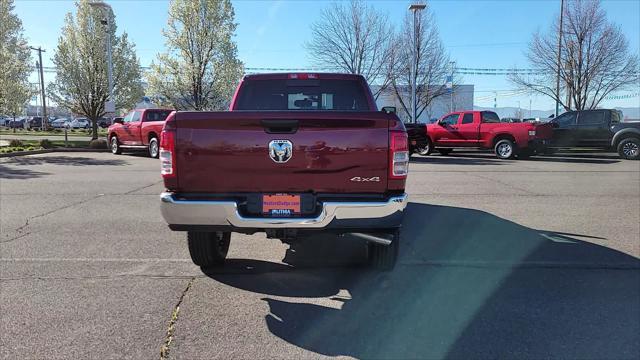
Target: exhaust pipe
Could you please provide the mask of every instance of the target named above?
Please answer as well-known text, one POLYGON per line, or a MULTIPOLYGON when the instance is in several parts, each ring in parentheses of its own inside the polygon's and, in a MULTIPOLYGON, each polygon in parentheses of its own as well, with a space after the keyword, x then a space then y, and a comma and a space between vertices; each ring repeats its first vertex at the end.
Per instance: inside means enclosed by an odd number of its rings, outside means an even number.
POLYGON ((350 233, 351 235, 367 240, 367 241, 387 246, 391 244, 392 240, 372 235, 368 234, 360 233, 350 233))

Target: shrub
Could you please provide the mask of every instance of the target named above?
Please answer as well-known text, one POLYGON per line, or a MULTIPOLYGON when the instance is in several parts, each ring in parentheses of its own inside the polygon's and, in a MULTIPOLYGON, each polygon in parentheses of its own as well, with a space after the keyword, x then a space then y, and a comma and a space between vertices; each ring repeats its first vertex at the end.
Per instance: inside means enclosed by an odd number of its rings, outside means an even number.
POLYGON ((89 144, 89 147, 93 149, 103 149, 107 148, 107 141, 104 139, 94 139, 96 140, 91 140, 89 144))
POLYGON ((22 141, 15 139, 9 141, 9 147, 22 147, 23 145, 22 141))
POLYGON ((39 146, 45 149, 48 149, 53 147, 53 145, 51 141, 47 139, 43 139, 39 141, 39 146))

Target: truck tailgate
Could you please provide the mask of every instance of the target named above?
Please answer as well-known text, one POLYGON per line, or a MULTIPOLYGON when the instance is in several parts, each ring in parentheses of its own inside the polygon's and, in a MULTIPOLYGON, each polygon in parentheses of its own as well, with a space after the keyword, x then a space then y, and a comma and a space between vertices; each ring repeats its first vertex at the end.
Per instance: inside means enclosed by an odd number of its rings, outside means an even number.
POLYGON ((254 111, 234 111, 230 112, 177 112, 176 117, 176 155, 178 188, 188 192, 217 193, 255 192, 270 193, 288 192, 345 193, 384 193, 387 185, 389 148, 389 117, 381 112, 254 111), (269 147, 272 140, 281 145, 280 139, 292 144, 292 153, 279 156, 269 147))

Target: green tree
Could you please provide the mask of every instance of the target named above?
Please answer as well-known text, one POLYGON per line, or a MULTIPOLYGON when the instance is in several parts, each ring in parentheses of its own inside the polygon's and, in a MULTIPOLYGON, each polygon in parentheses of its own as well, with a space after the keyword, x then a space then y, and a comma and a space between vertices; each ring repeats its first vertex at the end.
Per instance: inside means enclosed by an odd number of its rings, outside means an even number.
POLYGON ((151 63, 151 71, 148 76, 149 92, 163 104, 172 106, 177 109, 202 110, 222 110, 228 105, 236 84, 243 74, 243 64, 237 59, 237 46, 232 39, 237 25, 234 21, 234 9, 229 0, 173 0, 170 5, 167 28, 162 31, 165 38, 166 52, 158 55, 157 63, 151 63))
POLYGON ((57 69, 56 79, 49 87, 50 95, 59 105, 92 120, 93 138, 97 139, 97 120, 106 114, 105 107, 109 92, 106 46, 107 36, 111 36, 115 103, 117 108, 131 108, 144 94, 141 78, 141 71, 134 44, 129 41, 126 33, 116 36, 115 16, 112 11, 103 8, 91 6, 89 0, 81 0, 76 4, 77 10, 75 18, 72 13, 67 14, 53 61, 57 69), (106 20, 110 26, 104 25, 106 20))
POLYGON ((15 117, 23 111, 25 105, 33 93, 28 80, 32 66, 30 52, 26 40, 23 35, 23 30, 21 20, 13 13, 14 7, 13 0, 0 0, 0 114, 6 114, 15 117))

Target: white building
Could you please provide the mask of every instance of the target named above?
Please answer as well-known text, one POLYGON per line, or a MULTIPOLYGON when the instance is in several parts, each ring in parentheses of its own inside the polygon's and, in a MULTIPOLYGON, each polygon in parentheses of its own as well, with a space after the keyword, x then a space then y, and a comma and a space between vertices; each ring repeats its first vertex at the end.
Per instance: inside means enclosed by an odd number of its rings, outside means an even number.
MULTIPOLYGON (((439 118, 452 111, 463 110, 473 110, 474 94, 474 85, 456 85, 451 93, 446 93, 434 99, 428 108, 427 108, 418 116, 418 122, 423 123, 427 123, 429 119, 439 118)), ((392 106, 396 107, 398 115, 403 121, 407 121, 409 117, 403 108, 400 102, 397 98, 392 88, 388 88, 379 95, 376 101, 379 109, 385 106, 392 106)), ((403 93, 403 99, 410 99, 410 87, 403 86, 401 90, 403 93)), ((379 87, 372 86, 372 91, 375 93, 379 87)), ((410 101, 405 100, 405 104, 409 106, 410 101)), ((433 86, 435 89, 439 86, 433 86)))

